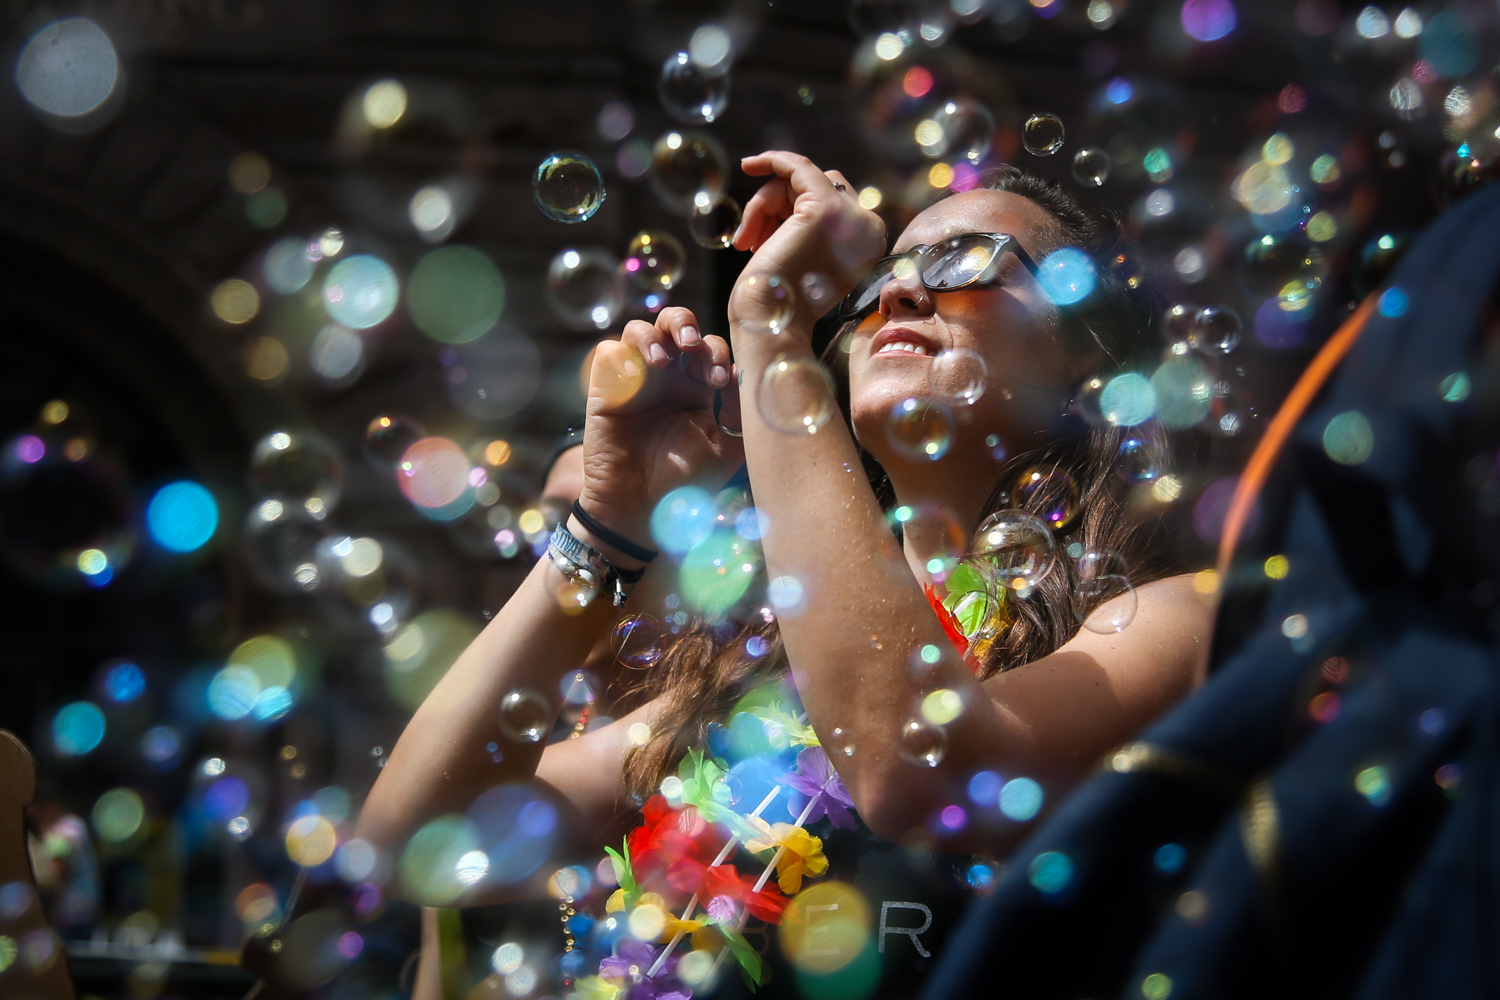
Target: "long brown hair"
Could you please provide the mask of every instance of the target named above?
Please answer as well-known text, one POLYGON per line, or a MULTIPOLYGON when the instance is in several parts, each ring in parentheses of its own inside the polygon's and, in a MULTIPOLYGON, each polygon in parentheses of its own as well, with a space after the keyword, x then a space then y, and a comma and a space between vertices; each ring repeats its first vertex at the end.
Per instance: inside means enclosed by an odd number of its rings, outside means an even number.
MULTIPOLYGON (((1012 457, 998 468, 979 522, 997 511, 1014 507, 1042 517, 1072 503, 1078 514, 1059 527, 1059 567, 1045 576, 1024 599, 1007 598, 1009 624, 986 649, 977 671, 982 679, 1046 656, 1071 639, 1088 613, 1116 593, 1095 587, 1080 593, 1080 557, 1093 552, 1128 568, 1130 582, 1137 586, 1177 571, 1163 538, 1161 506, 1115 471, 1121 445, 1132 438, 1160 466, 1180 457, 1181 445, 1155 424, 1129 429, 1085 421, 1076 403, 1049 444, 1012 457), (1015 489, 1024 475, 1027 489, 1015 489)), ((626 673, 616 687, 622 711, 658 698, 663 702, 650 742, 629 752, 624 765, 625 782, 637 801, 653 792, 690 749, 705 744, 709 723, 721 721, 750 690, 786 675, 787 665, 775 617, 757 603, 733 617, 692 622, 671 638, 659 661, 647 670, 626 673)), ((989 175, 985 188, 1024 196, 1046 211, 1054 225, 1045 247, 1032 248, 1033 254, 1068 245, 1088 251, 1096 263, 1097 285, 1082 305, 1059 309, 1059 327, 1076 347, 1102 353, 1113 371, 1147 362, 1161 344, 1152 330, 1156 307, 1114 222, 1095 218, 1057 185, 1009 167, 989 175)), ((834 376, 841 409, 849 421, 849 385, 844 343, 854 324, 838 328, 822 356, 834 376)), ((861 449, 865 471, 883 508, 895 504, 890 481, 873 456, 861 449)))

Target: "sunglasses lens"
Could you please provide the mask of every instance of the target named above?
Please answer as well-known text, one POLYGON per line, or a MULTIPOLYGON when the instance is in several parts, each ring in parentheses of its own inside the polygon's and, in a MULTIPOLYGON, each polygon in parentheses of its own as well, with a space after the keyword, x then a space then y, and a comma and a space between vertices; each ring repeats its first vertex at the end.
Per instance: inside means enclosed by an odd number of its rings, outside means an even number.
POLYGON ((899 261, 883 261, 878 263, 845 298, 842 309, 842 315, 847 318, 851 318, 872 308, 878 301, 881 292, 887 282, 891 279, 893 266, 899 261))
POLYGON ((972 282, 982 275, 994 260, 999 251, 993 240, 983 236, 968 235, 957 237, 935 247, 925 255, 922 265, 922 279, 924 284, 933 289, 956 288, 972 282))

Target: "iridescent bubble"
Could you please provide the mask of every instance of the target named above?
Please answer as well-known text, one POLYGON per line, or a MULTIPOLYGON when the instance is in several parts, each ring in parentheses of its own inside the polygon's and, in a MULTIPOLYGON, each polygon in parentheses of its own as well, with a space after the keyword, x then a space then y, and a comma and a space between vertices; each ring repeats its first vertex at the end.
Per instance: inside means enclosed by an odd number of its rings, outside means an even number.
POLYGON ((451 440, 441 437, 428 437, 415 442, 405 452, 397 469, 397 481, 408 500, 419 507, 437 509, 448 507, 458 501, 470 488, 468 477, 471 464, 464 450, 451 440))
POLYGON ((1079 386, 1074 395, 1073 404, 1080 416, 1089 424, 1096 425, 1107 423, 1102 410, 1102 394, 1108 380, 1100 376, 1094 376, 1084 380, 1079 386))
POLYGON ((684 604, 716 618, 738 602, 758 573, 761 563, 758 546, 742 538, 735 531, 717 530, 685 555, 679 574, 679 586, 684 604))
POLYGON ((924 153, 930 157, 944 157, 949 161, 965 161, 971 165, 979 165, 990 152, 996 128, 993 115, 983 103, 971 97, 961 96, 943 102, 927 121, 933 122, 941 139, 937 144, 920 144, 924 153))
POLYGON ((289 295, 301 290, 310 281, 315 269, 315 263, 308 253, 309 245, 306 239, 298 237, 287 237, 278 241, 269 248, 263 260, 262 270, 267 284, 275 291, 284 295, 289 295))
POLYGON ((1239 315, 1229 306, 1209 306, 1198 310, 1193 319, 1186 338, 1191 347, 1210 354, 1227 354, 1233 351, 1240 341, 1242 326, 1239 315))
POLYGON ((538 743, 550 732, 556 713, 546 699, 537 692, 527 689, 519 689, 506 694, 500 703, 498 718, 500 731, 510 740, 519 743, 538 743))
POLYGON ((1087 187, 1101 187, 1108 178, 1111 164, 1108 153, 1096 147, 1090 147, 1078 151, 1074 156, 1072 166, 1072 174, 1077 182, 1087 187))
POLYGON ((1085 252, 1073 247, 1065 247, 1048 254, 1039 264, 1037 279, 1044 291, 1053 303, 1060 306, 1073 305, 1088 297, 1095 289, 1097 277, 1093 262, 1085 252))
POLYGON ((1023 125, 1022 141, 1026 150, 1034 156, 1049 156, 1057 152, 1064 144, 1065 130, 1062 122, 1056 115, 1045 113, 1031 115, 1023 125))
POLYGON ((987 388, 987 364, 981 355, 969 348, 953 348, 939 353, 929 366, 929 385, 933 396, 956 408, 971 406, 983 396, 987 388))
POLYGON ((728 159, 718 142, 706 134, 688 131, 671 131, 658 138, 652 150, 651 187, 663 206, 679 217, 686 217, 696 207, 711 207, 724 195, 728 171, 728 159))
POLYGON ((199 483, 184 480, 165 485, 155 493, 147 507, 146 520, 148 531, 155 542, 171 552, 184 553, 194 551, 208 542, 217 528, 219 517, 218 505, 212 494, 199 483))
POLYGON ((674 556, 682 556, 709 536, 715 527, 718 513, 712 495, 697 486, 684 486, 669 492, 659 501, 651 516, 651 536, 663 550, 674 556))
POLYGON ((1028 777, 1019 777, 1006 782, 1000 792, 999 801, 1000 812, 1008 818, 1017 822, 1024 822, 1033 819, 1039 812, 1044 800, 1043 790, 1036 781, 1028 777))
POLYGON ((905 545, 918 557, 934 582, 942 582, 964 556, 967 549, 967 537, 952 510, 945 505, 925 503, 916 505, 900 505, 887 512, 886 519, 893 529, 900 532, 905 545))
POLYGON ((951 445, 955 424, 952 410, 944 403, 937 400, 912 397, 901 401, 894 406, 887 421, 886 432, 888 441, 903 456, 912 460, 936 461, 945 455, 951 445))
POLYGON ((357 254, 338 262, 329 270, 323 284, 323 300, 328 313, 336 322, 353 329, 365 329, 376 326, 392 315, 399 297, 399 283, 391 267, 379 258, 365 254, 357 254))
POLYGON ((321 864, 331 858, 337 846, 337 835, 333 824, 325 817, 316 814, 303 816, 291 824, 286 835, 285 842, 288 855, 293 862, 304 867, 311 867, 321 864))
POLYGON ((565 223, 576 223, 586 221, 596 213, 605 200, 606 194, 602 175, 591 159, 579 152, 562 151, 551 155, 541 161, 533 175, 532 186, 535 203, 545 215, 554 220, 565 223))
POLYGON ((688 221, 689 232, 699 245, 714 250, 731 249, 733 238, 743 220, 741 206, 732 198, 726 195, 713 200, 705 208, 695 199, 688 221))
POLYGON ((532 401, 543 383, 543 371, 540 353, 532 340, 522 332, 501 323, 483 337, 445 352, 442 358, 447 391, 454 403, 467 414, 481 420, 498 420, 515 414, 532 401))
POLYGON ((1133 436, 1123 439, 1117 451, 1114 466, 1117 473, 1127 482, 1133 485, 1147 485, 1159 479, 1164 472, 1163 457, 1153 443, 1142 437, 1133 436))
POLYGON ((1337 414, 1326 425, 1322 438, 1325 453, 1336 462, 1346 465, 1358 465, 1367 460, 1372 453, 1375 439, 1369 421, 1356 409, 1337 414))
POLYGON ((1019 591, 1028 590, 1052 571, 1057 561, 1056 542, 1046 522, 1034 515, 1020 510, 1003 510, 989 516, 978 529, 972 547, 973 552, 1002 585, 1019 591))
POLYGON ((780 276, 757 274, 743 278, 733 299, 730 320, 748 331, 778 335, 788 328, 795 315, 796 299, 791 283, 780 276))
POLYGON ((1121 632, 1134 620, 1138 602, 1136 593, 1127 576, 1116 573, 1104 573, 1081 578, 1074 590, 1073 607, 1075 616, 1086 630, 1100 634, 1111 634, 1121 632))
POLYGON ((468 888, 457 877, 460 858, 480 848, 479 834, 474 823, 465 817, 445 815, 429 822, 412 837, 403 851, 398 864, 398 872, 402 888, 414 902, 435 906, 450 905, 468 888))
POLYGON ((803 275, 800 284, 803 296, 819 315, 826 313, 834 304, 835 289, 832 281, 828 276, 818 272, 809 272, 803 275))
POLYGON ((341 494, 344 474, 343 461, 336 448, 321 436, 305 431, 292 432, 278 430, 261 439, 252 451, 250 467, 250 481, 256 495, 261 498, 274 498, 290 505, 301 505, 316 516, 336 507, 341 494))
POLYGON ((1012 490, 1013 504, 1035 511, 1052 531, 1061 531, 1072 523, 1080 511, 1080 491, 1072 476, 1065 470, 1059 467, 1048 469, 1036 467, 1024 471, 1018 475, 1012 490))
POLYGON ((53 744, 59 754, 66 757, 81 756, 90 752, 98 746, 105 735, 106 725, 102 711, 93 702, 79 701, 64 706, 54 717, 52 725, 53 744))
POLYGON ((681 243, 674 236, 664 232, 642 231, 632 239, 621 267, 626 281, 645 292, 659 292, 672 289, 680 280, 685 266, 685 253, 681 243))
POLYGON ((1296 234, 1276 235, 1268 234, 1248 243, 1238 268, 1238 276, 1246 293, 1256 298, 1276 297, 1288 283, 1296 282, 1309 289, 1319 288, 1327 273, 1327 261, 1321 251, 1296 234))
POLYGON ((567 249, 556 255, 548 266, 546 299, 553 312, 564 325, 574 330, 601 330, 611 327, 624 305, 625 294, 615 259, 603 250, 591 249, 567 249))
POLYGON ((308 351, 309 365, 317 376, 332 386, 346 385, 357 379, 363 368, 364 356, 364 342, 358 334, 336 323, 330 323, 322 327, 314 337, 308 351))
POLYGON ((826 369, 814 359, 797 356, 778 355, 764 370, 757 395, 757 402, 761 415, 771 427, 781 433, 797 435, 814 434, 827 423, 836 409, 833 380, 826 369))
POLYGON ((699 124, 712 123, 724 112, 729 100, 729 80, 726 72, 702 66, 695 62, 689 52, 678 52, 669 56, 664 63, 658 85, 658 96, 663 106, 671 117, 685 124, 699 124))
POLYGON ((1153 375, 1150 382, 1156 401, 1155 417, 1165 426, 1179 429, 1194 426, 1206 417, 1212 404, 1213 394, 1213 376, 1201 362, 1190 356, 1173 356, 1163 363, 1153 375))
POLYGON ((919 717, 907 721, 901 728, 898 739, 901 755, 907 762, 920 767, 935 768, 941 763, 948 749, 947 735, 943 728, 919 717))
POLYGON ((274 498, 263 501, 250 512, 241 540, 246 553, 248 566, 261 583, 276 591, 297 593, 316 589, 320 582, 316 548, 326 532, 322 519, 311 514, 303 506, 288 504, 274 498))
POLYGON ((373 418, 365 429, 364 452, 368 460, 382 471, 394 472, 408 448, 418 440, 426 436, 421 426, 408 418, 397 415, 383 415, 373 418))
MULTIPOLYGON (((525 879, 538 869, 550 856, 558 833, 558 815, 554 806, 531 786, 511 784, 497 786, 480 795, 469 808, 467 815, 489 860, 488 881, 493 884, 510 885, 525 879)), ((586 893, 589 887, 583 877, 577 877, 579 894, 586 893)))
POLYGON ((1157 403, 1155 390, 1151 381, 1138 373, 1125 372, 1110 379, 1100 394, 1099 401, 1101 414, 1107 423, 1117 426, 1136 426, 1151 418, 1156 412, 1157 403))
POLYGON ((407 304, 413 323, 426 335, 439 342, 452 344, 467 343, 485 334, 499 319, 505 304, 505 282, 499 270, 487 255, 471 246, 451 245, 431 251, 419 261, 408 279, 407 304))
POLYGON ((83 17, 71 17, 48 24, 32 36, 17 61, 15 75, 17 86, 28 102, 45 113, 66 118, 76 118, 98 109, 114 93, 120 73, 116 52, 108 36, 92 21, 83 17))
POLYGON ((663 651, 664 631, 660 623, 649 615, 630 615, 620 620, 613 630, 611 638, 614 652, 618 661, 625 666, 635 668, 653 667, 659 660, 663 651))

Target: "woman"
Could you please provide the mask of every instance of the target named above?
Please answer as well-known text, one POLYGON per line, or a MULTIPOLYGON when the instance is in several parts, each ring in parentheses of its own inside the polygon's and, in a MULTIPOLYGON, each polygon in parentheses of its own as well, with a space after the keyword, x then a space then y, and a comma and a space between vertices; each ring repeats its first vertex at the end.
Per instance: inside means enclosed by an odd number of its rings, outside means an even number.
MULTIPOLYGON (((729 301, 733 346, 700 332, 687 309, 664 309, 656 323, 631 322, 620 341, 600 344, 592 371, 579 516, 567 520, 571 533, 627 576, 644 569, 654 507, 667 492, 690 482, 718 489, 743 462, 762 521, 765 574, 803 599, 743 626, 691 627, 671 645, 616 722, 551 747, 506 740, 495 706, 518 688, 544 693, 555 710, 559 679, 579 665, 614 617, 606 598, 579 606, 577 583, 544 559, 416 713, 365 804, 360 835, 394 850, 435 815, 460 812, 496 782, 536 779, 553 790, 566 811, 561 826, 597 846, 617 842, 623 818, 703 740, 707 725, 757 683, 790 670, 809 726, 831 754, 860 819, 885 841, 935 838, 942 849, 1000 853, 1026 832, 1025 823, 934 824, 980 770, 1034 778, 1051 797, 1202 680, 1213 610, 1183 576, 1135 560, 1137 611, 1122 633, 1078 630, 1072 600, 1078 574, 1070 559, 1005 600, 1011 622, 991 644, 966 659, 949 639, 954 627, 928 598, 929 557, 943 548, 944 509, 968 532, 1008 501, 1041 505, 1058 497, 1012 495, 995 448, 1043 456, 1041 481, 1066 466, 1081 487, 1083 511, 1067 541, 1131 553, 1133 518, 1111 466, 1119 432, 1095 430, 1067 439, 1058 427, 1074 386, 1127 360, 1132 346, 1086 313, 1066 317, 1032 269, 1061 247, 1097 243, 1095 227, 1066 198, 1032 179, 1006 173, 995 186, 948 197, 918 215, 894 246, 896 254, 968 234, 986 234, 948 260, 948 275, 980 279, 953 290, 921 269, 891 261, 844 309, 852 319, 831 358, 847 347, 848 427, 834 419, 812 433, 784 433, 789 395, 763 377, 769 366, 816 361, 810 339, 815 319, 859 281, 885 250, 883 224, 859 205, 847 180, 789 152, 770 152, 744 160, 747 173, 773 178, 748 202, 735 246, 755 251, 729 301), (944 386, 940 360, 983 358, 992 384, 954 420, 949 447, 916 448, 888 427, 894 408, 944 386), (942 725, 947 748, 911 759, 911 725, 924 699, 938 692, 957 714, 942 725), (866 452, 878 465, 896 502, 917 513, 899 545, 862 465, 866 452), (816 305, 804 293, 787 312, 786 287, 833 290, 816 305), (763 656, 746 655, 751 633, 770 641, 763 656), (507 743, 499 765, 482 749, 493 740, 507 743)), ((464 902, 493 900, 505 894, 480 885, 464 902)), ((1108 298, 1108 274, 1100 270, 1097 299, 1108 298)))

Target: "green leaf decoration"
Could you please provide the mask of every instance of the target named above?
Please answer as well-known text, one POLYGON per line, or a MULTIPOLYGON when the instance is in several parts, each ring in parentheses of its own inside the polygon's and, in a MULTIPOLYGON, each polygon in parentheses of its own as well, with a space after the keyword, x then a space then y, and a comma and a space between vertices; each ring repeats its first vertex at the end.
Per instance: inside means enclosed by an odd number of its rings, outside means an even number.
POLYGON ((610 859, 618 884, 624 891, 627 906, 633 906, 643 892, 633 874, 632 866, 629 858, 628 837, 622 843, 622 851, 618 852, 607 846, 605 850, 610 859))
POLYGON ((758 985, 763 985, 769 978, 768 972, 761 958, 740 932, 725 924, 715 924, 724 937, 734 957, 739 964, 747 985, 753 993, 758 985))

